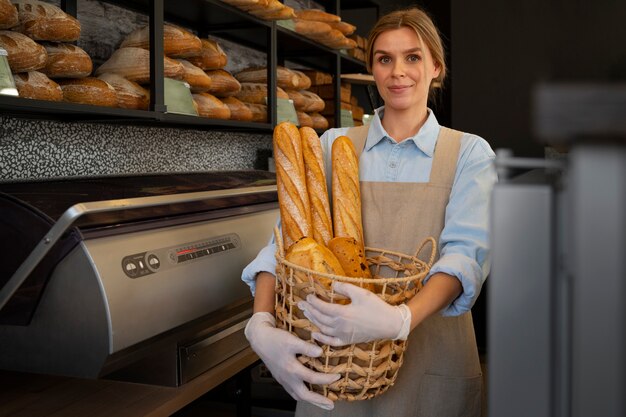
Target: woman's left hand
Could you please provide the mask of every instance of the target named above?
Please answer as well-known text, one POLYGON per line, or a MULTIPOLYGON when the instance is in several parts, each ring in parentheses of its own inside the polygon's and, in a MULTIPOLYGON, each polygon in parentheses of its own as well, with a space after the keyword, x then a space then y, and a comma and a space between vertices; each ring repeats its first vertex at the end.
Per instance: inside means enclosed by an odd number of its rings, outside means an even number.
POLYGON ((298 306, 309 320, 319 328, 321 333, 313 332, 312 337, 322 343, 334 346, 341 346, 356 343, 367 342, 377 339, 399 339, 406 340, 410 331, 411 311, 405 304, 394 306, 388 304, 370 291, 364 289, 348 283, 334 282, 333 287, 335 292, 351 298, 351 303, 347 305, 333 304, 325 302, 310 293, 306 300, 299 302, 298 306))

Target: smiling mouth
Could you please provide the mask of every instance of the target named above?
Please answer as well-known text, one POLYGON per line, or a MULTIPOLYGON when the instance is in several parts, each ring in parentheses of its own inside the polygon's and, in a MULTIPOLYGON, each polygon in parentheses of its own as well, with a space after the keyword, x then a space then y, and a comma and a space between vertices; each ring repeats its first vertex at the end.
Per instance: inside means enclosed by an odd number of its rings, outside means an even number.
POLYGON ((412 86, 407 85, 405 86, 391 86, 387 88, 393 92, 401 92, 406 90, 412 86))

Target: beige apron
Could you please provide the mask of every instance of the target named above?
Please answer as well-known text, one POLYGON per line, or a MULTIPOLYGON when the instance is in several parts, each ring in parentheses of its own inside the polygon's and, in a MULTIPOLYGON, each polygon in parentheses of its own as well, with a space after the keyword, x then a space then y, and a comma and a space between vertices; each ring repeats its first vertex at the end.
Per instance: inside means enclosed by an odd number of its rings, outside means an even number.
MULTIPOLYGON (((446 317, 436 314, 423 322, 411 332, 407 351, 395 384, 385 393, 370 400, 350 402, 336 401, 334 410, 326 411, 305 402, 297 402, 296 417, 324 416, 377 417, 402 417, 407 416, 430 417, 479 417, 481 412, 482 379, 471 313, 455 317, 446 317)), ((460 146, 461 132, 442 127, 436 145, 429 183, 361 182, 362 210, 366 246, 386 248, 412 255, 425 237, 432 236, 438 240, 443 229, 446 208, 454 179, 460 146)), ((350 129, 347 134, 352 140, 359 155, 364 147, 367 134, 367 126, 350 129)))

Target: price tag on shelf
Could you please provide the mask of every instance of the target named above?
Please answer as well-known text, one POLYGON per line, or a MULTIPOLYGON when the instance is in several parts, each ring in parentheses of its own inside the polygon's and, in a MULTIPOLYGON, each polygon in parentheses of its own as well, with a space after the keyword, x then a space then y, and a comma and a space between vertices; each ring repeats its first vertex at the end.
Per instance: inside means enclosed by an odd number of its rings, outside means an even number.
POLYGON ((277 98, 277 122, 279 123, 285 121, 287 121, 299 126, 299 122, 295 108, 293 104, 293 100, 289 99, 277 98))
POLYGON ((292 31, 295 31, 295 24, 294 20, 290 19, 285 19, 287 20, 279 20, 277 21, 277 25, 285 28, 292 31))
POLYGON ((340 127, 352 127, 354 126, 354 122, 352 112, 351 110, 341 109, 340 112, 341 119, 340 120, 340 127))
POLYGON ((13 76, 10 69, 8 62, 7 53, 3 48, 0 48, 0 95, 18 96, 18 92, 15 85, 13 76))
POLYGON ((164 78, 164 100, 168 113, 188 114, 190 115, 199 116, 194 105, 192 96, 189 85, 184 82, 168 78, 164 78))

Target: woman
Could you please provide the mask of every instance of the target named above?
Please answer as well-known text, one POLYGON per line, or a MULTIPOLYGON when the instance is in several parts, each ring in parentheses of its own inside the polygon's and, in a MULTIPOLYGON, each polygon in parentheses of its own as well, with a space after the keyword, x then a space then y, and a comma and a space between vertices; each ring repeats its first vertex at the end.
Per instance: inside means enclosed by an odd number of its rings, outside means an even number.
POLYGON ((275 265, 273 243, 263 249, 257 258, 244 270, 243 279, 256 289, 254 314, 245 331, 251 344, 275 377, 298 402, 296 415, 405 416, 451 417, 480 415, 482 379, 470 310, 489 271, 487 236, 489 194, 497 178, 492 163, 495 154, 484 140, 476 136, 441 127, 427 105, 429 97, 442 86, 446 73, 443 46, 437 30, 430 18, 421 10, 414 8, 383 15, 371 32, 367 52, 367 62, 385 106, 378 108, 369 127, 332 129, 321 136, 328 172, 330 165, 330 149, 334 139, 341 135, 350 136, 359 154, 363 225, 366 246, 385 248, 412 254, 423 239, 431 235, 438 239, 440 256, 433 266, 422 290, 404 305, 392 307, 365 290, 349 284, 337 284, 334 289, 352 299, 350 305, 331 305, 311 295, 298 305, 321 332, 313 335, 316 340, 332 345, 342 345, 385 338, 410 340, 396 384, 385 393, 368 401, 334 402, 307 389, 304 383, 327 384, 338 380, 338 375, 321 374, 305 368, 295 358, 297 354, 321 356, 321 348, 275 328, 272 315, 275 265))

